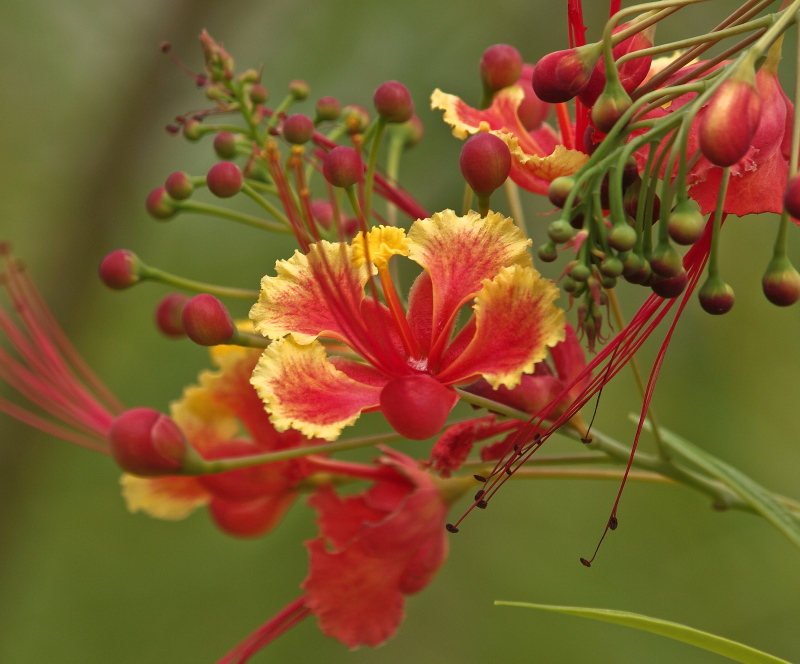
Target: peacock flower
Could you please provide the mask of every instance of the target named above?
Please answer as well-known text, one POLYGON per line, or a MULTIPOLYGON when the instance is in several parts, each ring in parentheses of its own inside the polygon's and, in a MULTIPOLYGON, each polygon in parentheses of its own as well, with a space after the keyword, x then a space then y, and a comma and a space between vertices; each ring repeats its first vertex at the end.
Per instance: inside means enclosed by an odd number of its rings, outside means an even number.
POLYGON ((263 354, 251 378, 278 432, 292 427, 308 435, 333 440, 364 411, 380 408, 392 426, 407 438, 425 439, 439 432, 458 397, 452 386, 467 384, 483 376, 493 388, 516 386, 564 335, 564 314, 553 304, 559 289, 534 269, 527 248, 530 243, 512 221, 495 212, 482 218, 475 211, 459 217, 450 209, 414 223, 409 230, 381 226, 356 236, 350 244, 321 242, 276 265, 277 275, 262 278, 260 296, 250 313, 256 331, 274 340, 263 354), (423 268, 410 290, 407 312, 396 293, 388 263, 394 254, 407 257, 423 268), (459 309, 474 300, 473 312, 466 324, 454 335, 459 309), (328 352, 320 337, 336 344, 345 352, 328 352), (378 281, 386 303, 378 299, 378 281))
MULTIPOLYGON (((264 534, 277 524, 298 495, 297 484, 309 474, 312 462, 306 459, 295 459, 203 476, 172 475, 152 478, 126 474, 122 478, 123 494, 130 512, 142 511, 153 517, 170 520, 183 519, 201 506, 208 505, 213 520, 226 533, 246 537, 264 534)), ((258 397, 248 381, 259 356, 259 350, 226 345, 211 348, 211 357, 218 370, 204 370, 199 377, 199 384, 187 387, 182 398, 171 405, 171 416, 195 451, 208 460, 246 456, 295 447, 308 441, 296 432, 278 433, 271 424, 258 397)))
MULTIPOLYGON (((526 96, 533 94, 532 90, 526 93, 522 79, 519 85, 505 88, 496 93, 490 106, 484 110, 475 109, 456 96, 435 89, 431 97, 431 108, 444 110, 444 121, 451 126, 453 135, 461 139, 485 129, 501 138, 508 145, 512 158, 511 179, 521 187, 535 193, 546 194, 550 183, 554 178, 575 174, 589 158, 585 153, 566 147, 561 137, 546 122, 529 132, 520 118, 518 111, 526 96)), ((529 74, 530 68, 523 68, 523 80, 529 74)))

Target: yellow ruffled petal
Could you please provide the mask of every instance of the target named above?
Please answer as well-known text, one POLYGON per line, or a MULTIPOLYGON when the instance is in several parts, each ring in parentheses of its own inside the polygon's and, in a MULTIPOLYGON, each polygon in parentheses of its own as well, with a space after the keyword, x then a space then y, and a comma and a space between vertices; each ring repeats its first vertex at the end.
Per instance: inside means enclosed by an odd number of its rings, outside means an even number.
POLYGON ((381 386, 363 383, 351 378, 328 361, 324 347, 317 341, 304 345, 297 344, 290 336, 270 345, 263 353, 252 375, 251 382, 265 404, 272 423, 279 432, 291 428, 297 429, 310 438, 316 437, 331 441, 337 439, 343 428, 354 423, 363 409, 378 406, 381 386))
POLYGON ((527 153, 520 147, 518 139, 514 135, 501 131, 491 132, 503 140, 508 146, 514 160, 522 170, 533 176, 549 182, 558 177, 572 175, 576 173, 588 160, 588 155, 580 151, 568 149, 558 144, 550 155, 542 156, 527 153))
POLYGON ((122 494, 129 511, 133 513, 141 511, 152 517, 167 520, 180 520, 186 518, 199 507, 207 504, 210 500, 210 494, 202 488, 195 477, 180 477, 144 478, 126 474, 121 477, 122 494))
POLYGON ((309 254, 303 254, 298 251, 288 260, 276 261, 277 277, 265 276, 261 281, 261 289, 258 302, 251 307, 250 316, 254 323, 254 330, 271 339, 279 339, 290 332, 297 342, 303 344, 309 343, 320 335, 335 338, 347 342, 347 337, 340 325, 342 315, 359 311, 360 303, 364 296, 363 287, 367 280, 367 270, 353 266, 353 249, 347 244, 322 241, 310 247, 309 254))
POLYGON ((474 334, 467 345, 451 358, 445 356, 447 363, 436 377, 444 383, 457 383, 483 376, 495 389, 502 385, 510 389, 519 384, 522 374, 533 372, 535 365, 546 357, 548 348, 565 339, 565 323, 564 312, 553 304, 559 296, 559 290, 553 282, 543 278, 533 267, 514 265, 502 268, 494 278, 484 280, 482 289, 474 300, 475 324, 474 334))
POLYGON ((351 242, 352 252, 352 262, 355 267, 361 267, 367 261, 367 249, 370 262, 379 269, 386 266, 391 256, 396 255, 407 256, 409 251, 409 241, 403 228, 380 225, 370 230, 367 234, 366 249, 364 240, 363 232, 359 231, 351 242))

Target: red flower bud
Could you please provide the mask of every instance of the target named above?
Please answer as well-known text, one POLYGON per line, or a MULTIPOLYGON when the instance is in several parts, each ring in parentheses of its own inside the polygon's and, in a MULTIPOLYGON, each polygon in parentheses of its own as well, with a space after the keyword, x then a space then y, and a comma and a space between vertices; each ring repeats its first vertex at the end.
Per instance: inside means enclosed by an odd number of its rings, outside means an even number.
MULTIPOLYGON (((629 94, 638 87, 646 77, 650 68, 652 56, 645 56, 626 61, 617 69, 618 77, 623 89, 629 94)), ((587 107, 593 107, 606 85, 606 79, 604 62, 600 60, 595 66, 588 83, 578 95, 579 100, 587 107)), ((652 26, 626 39, 611 50, 615 62, 626 54, 652 47, 654 26, 652 26)), ((630 24, 624 24, 617 27, 614 32, 624 29, 630 24)))
POLYGON ((345 146, 339 146, 334 148, 326 154, 323 160, 323 174, 327 181, 334 186, 343 188, 351 186, 357 183, 361 178, 363 171, 363 164, 360 155, 352 148, 345 146))
POLYGON ((187 446, 184 435, 176 423, 168 417, 154 410, 146 408, 136 408, 125 412, 114 421, 109 432, 109 440, 112 457, 121 468, 127 472, 142 476, 156 476, 174 474, 180 470, 187 446))
POLYGON ((154 318, 156 326, 165 336, 172 338, 179 338, 185 336, 185 332, 181 320, 182 311, 189 297, 182 293, 172 293, 167 295, 160 301, 155 310, 154 314, 154 318))
POLYGON ((227 160, 235 158, 236 154, 236 138, 231 132, 225 131, 221 131, 214 136, 213 145, 215 151, 220 158, 227 160))
POLYGON ((233 196, 241 191, 243 184, 243 179, 242 172, 236 164, 228 161, 223 161, 213 165, 208 172, 206 181, 209 191, 218 197, 223 198, 228 198, 233 196))
POLYGON ((235 325, 225 306, 215 297, 209 294, 201 294, 191 298, 184 306, 181 316, 181 323, 186 334, 191 340, 200 345, 209 346, 224 344, 230 341, 236 331, 235 325))
POLYGON ((410 119, 414 111, 414 104, 410 94, 406 86, 397 81, 387 81, 378 87, 374 94, 373 101, 378 114, 388 122, 397 123, 403 123, 410 119))
POLYGON ((338 119, 343 111, 340 102, 335 98, 330 96, 326 96, 319 99, 316 104, 316 116, 319 121, 334 121, 338 119))
POLYGON ((391 379, 382 390, 380 396, 381 410, 389 423, 396 431, 405 437, 414 440, 422 440, 432 437, 442 429, 450 412, 458 400, 458 396, 454 390, 443 385, 427 374, 416 374, 391 379))
POLYGON ((171 218, 177 213, 178 209, 174 201, 167 193, 166 188, 162 186, 151 191, 146 200, 146 209, 150 216, 156 219, 163 220, 171 218))
POLYGON ((165 184, 165 190, 170 197, 175 200, 183 200, 190 197, 194 190, 194 186, 189 177, 185 172, 178 171, 171 174, 167 177, 165 184))
POLYGON ((701 117, 699 128, 699 145, 704 156, 715 165, 724 167, 733 165, 745 156, 749 150, 760 120, 761 104, 754 77, 750 81, 735 77, 727 80, 720 85, 701 117))
POLYGON ((101 281, 108 287, 117 290, 126 289, 140 281, 140 262, 136 254, 128 250, 118 249, 108 254, 101 262, 98 270, 101 281))
POLYGON ((299 145, 307 142, 312 138, 314 131, 314 123, 307 115, 298 113, 287 117, 283 124, 283 137, 290 143, 299 145))
POLYGON ((560 103, 568 101, 576 96, 588 83, 593 69, 599 57, 601 51, 596 44, 551 53, 543 57, 534 67, 532 79, 532 87, 538 97, 544 101, 552 103, 560 103))
POLYGON ((521 75, 523 62, 522 57, 517 49, 507 44, 497 44, 490 47, 483 53, 480 63, 480 73, 484 88, 487 92, 492 93, 508 86, 515 84, 521 75))
POLYGON ((507 145, 499 138, 492 134, 481 132, 470 137, 463 145, 459 161, 460 170, 464 178, 477 195, 488 195, 503 184, 508 177, 511 167, 511 156, 507 145))

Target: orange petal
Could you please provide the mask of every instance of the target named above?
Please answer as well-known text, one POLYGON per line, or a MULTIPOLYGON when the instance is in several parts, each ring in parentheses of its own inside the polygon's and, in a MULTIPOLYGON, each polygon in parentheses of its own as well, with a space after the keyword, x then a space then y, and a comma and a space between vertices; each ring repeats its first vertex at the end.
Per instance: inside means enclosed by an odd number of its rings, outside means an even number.
POLYGON ((514 266, 502 268, 496 278, 483 280, 484 287, 475 299, 475 333, 466 348, 443 367, 436 378, 447 384, 460 383, 481 374, 495 389, 501 385, 512 388, 520 382, 522 373, 531 373, 537 363, 547 355, 547 348, 565 339, 565 314, 553 304, 559 295, 558 288, 550 281, 541 277, 532 267, 514 266))
POLYGON ((263 353, 253 373, 251 382, 264 402, 273 424, 278 431, 284 431, 290 427, 300 431, 309 437, 318 437, 328 440, 336 440, 344 427, 354 423, 364 409, 379 405, 381 386, 358 382, 336 367, 327 359, 324 347, 317 340, 303 346, 288 337, 270 345, 263 353))
POLYGON ((364 296, 364 285, 367 279, 367 269, 354 267, 352 247, 345 243, 332 243, 322 241, 312 246, 308 254, 304 255, 298 251, 288 260, 276 261, 276 277, 266 276, 262 279, 259 299, 249 312, 256 331, 272 339, 279 339, 290 332, 298 343, 307 344, 318 336, 326 336, 347 342, 351 338, 349 322, 355 315, 364 296))
MULTIPOLYGON (((436 347, 436 338, 443 334, 448 336, 458 310, 462 304, 472 299, 481 288, 483 280, 493 278, 502 267, 516 264, 530 266, 532 262, 526 248, 532 243, 511 220, 497 213, 491 213, 482 219, 475 211, 459 218, 452 210, 446 210, 428 219, 415 221, 409 232, 410 258, 424 267, 431 277, 433 297, 431 346, 436 347)), ((410 320, 412 330, 420 327, 410 320)))

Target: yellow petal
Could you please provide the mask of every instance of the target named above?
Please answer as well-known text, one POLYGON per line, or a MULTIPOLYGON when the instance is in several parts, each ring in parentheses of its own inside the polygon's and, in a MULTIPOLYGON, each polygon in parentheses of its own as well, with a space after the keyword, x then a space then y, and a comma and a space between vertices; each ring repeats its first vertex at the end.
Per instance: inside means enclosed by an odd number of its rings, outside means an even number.
POLYGON ((167 520, 180 520, 186 518, 199 507, 207 504, 210 500, 210 494, 202 488, 195 477, 178 477, 144 478, 126 474, 121 477, 122 493, 129 511, 133 513, 141 511, 152 517, 167 520))

